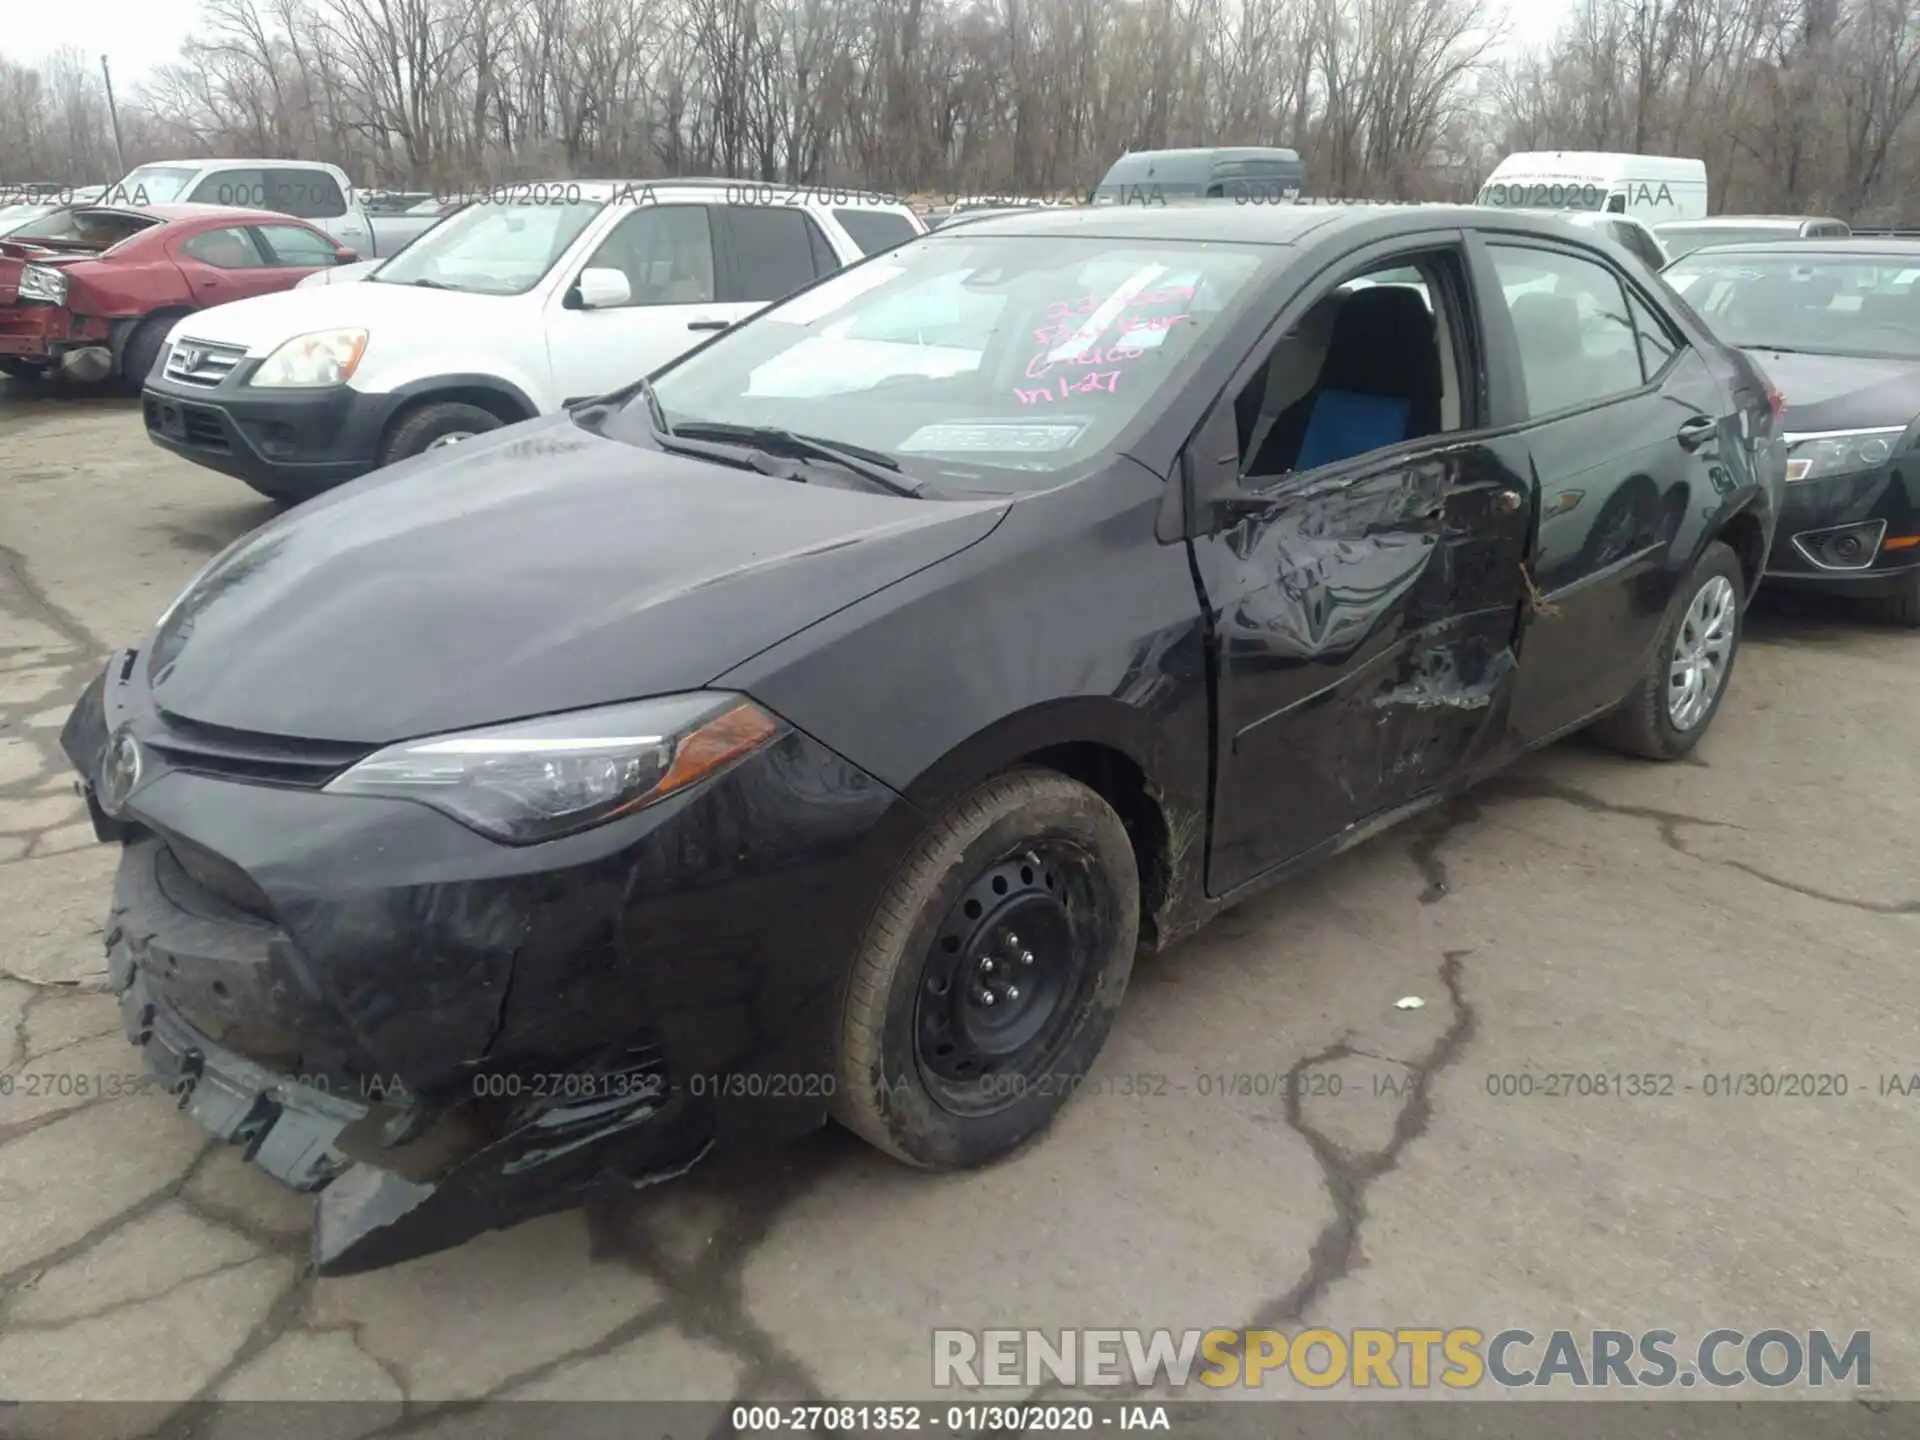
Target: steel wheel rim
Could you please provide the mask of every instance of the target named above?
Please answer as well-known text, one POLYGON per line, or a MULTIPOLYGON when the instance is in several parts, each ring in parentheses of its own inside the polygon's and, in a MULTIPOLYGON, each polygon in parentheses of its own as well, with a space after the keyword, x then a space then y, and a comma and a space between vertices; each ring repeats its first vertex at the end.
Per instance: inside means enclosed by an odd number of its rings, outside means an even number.
POLYGON ((1712 707, 1723 684, 1733 650, 1737 618, 1733 587, 1724 576, 1714 576, 1697 592, 1683 618, 1675 638, 1668 683, 1668 717, 1676 729, 1684 732, 1696 727, 1712 707))
POLYGON ((935 932, 922 964, 912 1024, 914 1066, 935 1102, 952 1113, 978 1115, 998 1111, 1039 1090, 1073 1030, 1075 1017, 1097 978, 1102 917, 1091 858, 1075 843, 1057 839, 1031 843, 982 871, 966 888, 935 932))
POLYGON ((472 438, 476 432, 466 431, 457 431, 445 434, 432 440, 425 448, 429 450, 437 448, 442 448, 472 438))

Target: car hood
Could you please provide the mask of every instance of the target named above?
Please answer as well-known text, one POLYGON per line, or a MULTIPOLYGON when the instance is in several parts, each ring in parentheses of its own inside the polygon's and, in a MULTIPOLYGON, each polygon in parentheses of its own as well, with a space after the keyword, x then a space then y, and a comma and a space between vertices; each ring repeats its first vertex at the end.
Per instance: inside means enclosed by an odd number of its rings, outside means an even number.
POLYGON ((538 419, 400 462, 282 515, 218 556, 158 625, 143 663, 159 707, 184 719, 261 734, 368 744, 697 688, 814 622, 977 542, 991 532, 1011 502, 918 500, 786 480, 599 438, 563 415, 538 419))
POLYGON ((223 344, 245 345, 252 354, 264 354, 291 337, 314 331, 352 327, 367 329, 375 345, 383 328, 449 325, 469 313, 483 322, 504 323, 512 297, 439 290, 378 282, 365 282, 304 288, 297 285, 285 291, 229 302, 191 316, 191 334, 196 338, 223 344))
POLYGON ((360 281, 384 263, 388 257, 369 259, 318 270, 296 283, 295 289, 311 289, 360 281))
POLYGON ((1754 359, 1786 400, 1784 422, 1788 434, 1907 424, 1920 415, 1920 361, 1786 353, 1751 347, 1745 352, 1754 359))

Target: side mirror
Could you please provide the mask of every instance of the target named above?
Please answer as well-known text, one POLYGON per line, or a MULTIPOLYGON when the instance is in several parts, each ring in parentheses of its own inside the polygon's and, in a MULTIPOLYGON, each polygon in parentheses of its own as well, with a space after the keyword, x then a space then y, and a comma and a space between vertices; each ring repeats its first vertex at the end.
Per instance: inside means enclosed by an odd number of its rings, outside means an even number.
POLYGON ((344 246, 338 246, 335 251, 336 263, 343 265, 357 263, 360 257, 354 249, 344 246))
POLYGON ((609 268, 589 268, 581 273, 577 285, 581 308, 590 309, 619 307, 628 304, 631 298, 631 289, 626 275, 621 271, 609 268))

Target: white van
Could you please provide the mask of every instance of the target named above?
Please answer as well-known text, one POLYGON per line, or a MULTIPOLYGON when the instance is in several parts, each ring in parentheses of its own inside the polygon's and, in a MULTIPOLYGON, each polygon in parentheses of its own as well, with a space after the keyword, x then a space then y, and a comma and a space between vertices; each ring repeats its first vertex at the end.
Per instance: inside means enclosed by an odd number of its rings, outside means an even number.
POLYGON ((1708 213, 1708 185, 1704 162, 1698 159, 1590 151, 1520 152, 1506 157, 1492 172, 1477 198, 1478 204, 1511 208, 1597 211, 1635 216, 1650 224, 1666 221, 1703 219, 1708 213))

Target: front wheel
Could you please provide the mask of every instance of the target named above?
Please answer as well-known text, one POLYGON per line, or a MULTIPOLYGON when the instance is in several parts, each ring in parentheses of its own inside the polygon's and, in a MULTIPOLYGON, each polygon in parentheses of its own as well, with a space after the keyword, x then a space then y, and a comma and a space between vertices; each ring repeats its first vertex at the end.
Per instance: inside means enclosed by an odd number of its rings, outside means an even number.
POLYGON ((388 465, 435 448, 451 445, 502 426, 501 419, 489 411, 467 403, 447 401, 426 404, 405 417, 394 430, 381 453, 381 465, 388 465))
POLYGON ((1907 576, 1899 590, 1889 595, 1874 597, 1864 603, 1868 614, 1880 621, 1912 628, 1920 628, 1920 572, 1907 576))
POLYGON ((1691 751, 1709 727, 1724 697, 1743 631, 1745 581, 1737 556, 1724 542, 1710 542, 1692 574, 1675 595, 1650 664, 1620 708, 1596 723, 1592 734, 1603 743, 1627 753, 1655 760, 1675 760, 1691 751))
POLYGON ((1094 791, 1056 772, 1024 768, 988 780, 955 803, 914 847, 882 893, 849 977, 836 1052, 835 1117, 869 1142, 911 1165, 943 1169, 969 1168, 1006 1155, 1044 1128, 1078 1088, 1104 1044, 1127 985, 1138 937, 1140 894, 1136 858, 1120 816, 1094 791))

